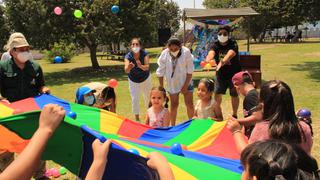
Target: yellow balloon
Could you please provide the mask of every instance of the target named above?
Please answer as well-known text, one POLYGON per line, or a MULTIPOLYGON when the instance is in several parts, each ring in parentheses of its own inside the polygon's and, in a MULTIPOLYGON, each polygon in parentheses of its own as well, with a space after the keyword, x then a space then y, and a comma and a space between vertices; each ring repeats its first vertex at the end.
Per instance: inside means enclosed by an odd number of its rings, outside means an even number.
POLYGON ((203 67, 206 69, 210 69, 212 66, 211 67, 210 63, 208 63, 203 67))

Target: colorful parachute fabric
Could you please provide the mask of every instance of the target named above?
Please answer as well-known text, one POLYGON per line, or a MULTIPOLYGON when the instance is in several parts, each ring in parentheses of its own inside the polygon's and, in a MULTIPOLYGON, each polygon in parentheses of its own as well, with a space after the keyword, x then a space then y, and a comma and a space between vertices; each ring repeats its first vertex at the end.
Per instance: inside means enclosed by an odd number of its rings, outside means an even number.
MULTIPOLYGON (((149 152, 158 151, 167 158, 177 180, 178 179, 239 179, 242 171, 242 168, 239 162, 239 155, 237 151, 231 134, 225 127, 225 122, 217 122, 210 120, 204 120, 200 119, 190 120, 173 127, 155 129, 138 123, 104 110, 67 102, 50 95, 42 95, 34 98, 30 98, 10 104, 0 104, 0 118, 0 123, 12 132, 4 131, 0 130, 0 137, 6 134, 11 133, 12 138, 8 138, 6 143, 0 143, 0 150, 5 149, 14 152, 19 152, 31 137, 38 125, 39 110, 49 103, 57 104, 66 108, 67 114, 71 111, 77 113, 77 119, 73 119, 66 117, 64 122, 57 130, 55 134, 49 142, 43 157, 45 159, 52 160, 66 167, 73 173, 83 177, 88 169, 82 167, 88 167, 92 161, 83 161, 83 159, 90 159, 91 153, 82 153, 88 151, 92 148, 85 148, 84 144, 91 144, 91 141, 85 140, 88 135, 81 131, 81 126, 85 125, 107 138, 112 139, 115 145, 121 149, 127 150, 132 148, 137 149, 141 157, 146 157, 149 152), (170 148, 174 143, 178 143, 185 147, 182 157, 171 153, 170 148), (19 148, 13 148, 15 144, 19 144, 19 148)), ((140 159, 129 159, 126 161, 137 161, 140 159)), ((128 155, 131 152, 124 152, 128 155)))

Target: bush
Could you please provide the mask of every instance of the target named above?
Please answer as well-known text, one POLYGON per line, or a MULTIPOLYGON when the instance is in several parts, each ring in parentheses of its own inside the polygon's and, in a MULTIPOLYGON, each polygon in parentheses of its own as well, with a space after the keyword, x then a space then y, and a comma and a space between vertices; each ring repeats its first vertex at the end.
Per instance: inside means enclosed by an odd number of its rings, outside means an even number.
POLYGON ((62 63, 70 62, 72 57, 74 56, 76 52, 76 48, 74 44, 69 44, 62 42, 58 42, 60 43, 55 43, 51 50, 50 50, 46 52, 46 57, 49 62, 54 63, 54 59, 57 55, 58 56, 62 57, 62 63))

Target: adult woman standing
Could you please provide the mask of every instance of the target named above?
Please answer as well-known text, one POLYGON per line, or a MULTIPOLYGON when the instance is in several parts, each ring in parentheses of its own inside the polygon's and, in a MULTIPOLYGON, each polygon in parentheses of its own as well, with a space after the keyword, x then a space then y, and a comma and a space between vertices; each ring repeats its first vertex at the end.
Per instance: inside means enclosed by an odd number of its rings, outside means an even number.
POLYGON ((184 97, 185 104, 187 108, 187 113, 189 118, 192 118, 194 114, 193 97, 193 89, 192 74, 194 69, 192 56, 189 49, 183 46, 180 40, 176 38, 172 38, 168 40, 167 49, 163 50, 158 60, 158 68, 156 72, 159 79, 160 86, 164 86, 164 78, 166 81, 166 90, 169 92, 170 98, 171 125, 175 125, 178 107, 179 105, 179 94, 182 93, 184 97))
POLYGON ((144 97, 145 105, 146 106, 148 105, 149 101, 149 97, 152 86, 151 82, 151 78, 149 70, 149 56, 147 52, 141 48, 141 42, 140 38, 134 38, 131 40, 131 44, 130 46, 131 50, 125 57, 125 71, 128 75, 129 87, 130 93, 132 100, 132 110, 135 115, 135 117, 136 121, 140 121, 139 115, 140 111, 139 101, 140 93, 142 93, 144 97))

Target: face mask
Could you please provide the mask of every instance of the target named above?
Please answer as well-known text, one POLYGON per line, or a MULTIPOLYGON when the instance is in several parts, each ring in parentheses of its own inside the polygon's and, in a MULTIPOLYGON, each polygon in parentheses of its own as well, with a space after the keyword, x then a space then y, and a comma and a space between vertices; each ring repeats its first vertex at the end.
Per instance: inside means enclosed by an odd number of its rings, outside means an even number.
POLYGON ((179 50, 174 52, 170 51, 170 53, 173 57, 177 57, 179 53, 179 50))
POLYGON ((95 99, 94 96, 85 96, 84 99, 85 103, 89 105, 93 105, 95 99))
POLYGON ((228 36, 218 35, 218 38, 219 42, 224 43, 228 41, 228 36))
POLYGON ((132 50, 134 53, 138 53, 140 51, 140 47, 133 47, 132 50))
POLYGON ((21 52, 17 53, 17 60, 21 63, 25 63, 27 61, 32 59, 33 58, 31 53, 29 52, 28 52, 24 51, 26 52, 21 52))

